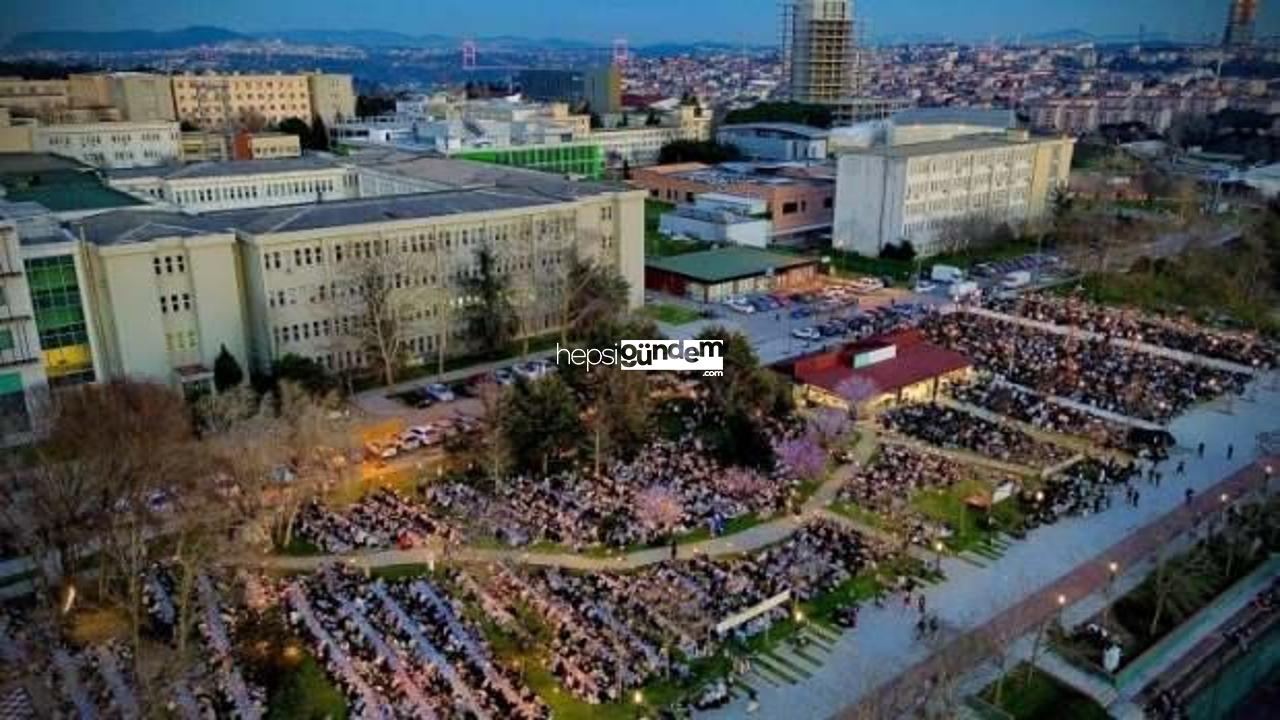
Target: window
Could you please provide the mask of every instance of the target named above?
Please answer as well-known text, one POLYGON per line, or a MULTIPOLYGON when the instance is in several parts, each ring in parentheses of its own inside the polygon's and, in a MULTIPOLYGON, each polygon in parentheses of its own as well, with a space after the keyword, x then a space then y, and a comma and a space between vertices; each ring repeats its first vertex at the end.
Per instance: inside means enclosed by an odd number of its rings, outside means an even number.
POLYGON ((0 352, 10 351, 15 348, 15 342, 12 330, 8 328, 0 328, 0 352))
POLYGON ((796 213, 798 210, 798 204, 793 201, 784 203, 782 209, 782 214, 787 215, 796 213))

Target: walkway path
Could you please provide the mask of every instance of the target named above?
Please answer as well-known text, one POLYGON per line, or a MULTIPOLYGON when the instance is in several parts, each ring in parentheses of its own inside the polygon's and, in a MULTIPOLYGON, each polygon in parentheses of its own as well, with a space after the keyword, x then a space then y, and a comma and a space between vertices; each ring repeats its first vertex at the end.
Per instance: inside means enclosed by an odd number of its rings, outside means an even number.
POLYGON ((960 449, 943 448, 909 437, 886 433, 880 435, 880 443, 904 446, 926 453, 946 457, 963 464, 976 465, 1000 472, 1016 475, 1039 475, 1043 470, 1020 464, 1001 461, 990 458, 974 452, 960 449))
POLYGON ((1003 321, 1060 335, 1067 335, 1094 340, 1105 339, 1118 346, 1153 355, 1160 356, 1180 362, 1198 364, 1206 367, 1254 376, 1259 374, 1257 368, 1217 358, 1213 358, 1157 345, 1130 340, 1109 337, 1103 334, 1074 327, 1054 324, 1025 317, 998 312, 983 308, 966 306, 963 311, 977 315, 1003 321))
MULTIPOLYGON (((1165 426, 1151 421, 1120 414, 1068 398, 1052 395, 1044 395, 1045 401, 1092 415, 1099 418, 1125 426, 1148 430, 1164 430, 1165 426)), ((1002 378, 1000 382, 1012 388, 1036 395, 1042 395, 1038 391, 1002 378)))
POLYGON ((1117 678, 1121 695, 1132 701, 1138 701, 1144 689, 1190 652, 1208 636, 1212 635, 1229 620, 1250 604, 1257 593, 1270 585, 1280 571, 1280 558, 1273 558, 1227 590, 1210 605, 1199 612, 1121 671, 1117 678))
POLYGON ((1223 506, 1218 496, 1239 497, 1249 491, 1262 487, 1265 477, 1260 465, 1250 465, 1197 495, 1192 503, 1181 506, 1099 553, 1020 602, 975 628, 969 635, 957 639, 937 653, 912 667, 875 691, 872 697, 841 713, 841 717, 866 717, 859 712, 871 711, 878 716, 909 710, 916 705, 929 678, 956 672, 956 668, 973 667, 990 657, 992 645, 1000 645, 999 638, 1019 638, 1061 612, 1057 598, 1062 595, 1070 602, 1102 589, 1109 580, 1107 564, 1136 565, 1158 550, 1170 539, 1191 529, 1199 516, 1219 512, 1223 506))
MULTIPOLYGON (((1276 428, 1280 411, 1280 389, 1261 379, 1253 381, 1246 398, 1201 404, 1173 421, 1168 428, 1178 442, 1172 462, 1185 461, 1186 475, 1173 477, 1169 471, 1160 487, 1138 483, 1142 502, 1135 508, 1120 504, 1100 514, 1071 518, 1034 530, 979 567, 956 557, 943 557, 944 582, 923 589, 928 606, 944 626, 957 629, 956 638, 943 646, 955 646, 937 662, 929 659, 940 647, 915 640, 916 612, 904 609, 900 602, 862 608, 857 630, 843 633, 829 652, 828 661, 810 677, 789 687, 757 687, 761 718, 826 718, 891 704, 896 695, 905 701, 923 693, 924 680, 939 669, 969 671, 981 665, 991 646, 987 633, 994 633, 1003 647, 1024 634, 1018 627, 1032 627, 1045 612, 1056 612, 1056 595, 1065 587, 1071 605, 1108 578, 1104 549, 1117 548, 1131 536, 1139 536, 1154 523, 1183 511, 1185 489, 1195 489, 1200 505, 1212 507, 1223 490, 1218 483, 1260 460, 1255 440, 1259 432, 1276 428), (1199 458, 1194 449, 1199 442, 1205 442, 1206 454, 1199 458), (1224 454, 1229 442, 1237 449, 1232 459, 1224 454), (965 644, 974 648, 968 654, 959 651, 965 644)), ((745 701, 736 700, 724 708, 706 714, 711 718, 739 718, 745 714, 745 701)), ((1245 481, 1235 476, 1224 488, 1235 498, 1234 489, 1245 481)), ((1114 558, 1125 568, 1140 568, 1143 563, 1114 558)))
MULTIPOLYGON (((284 556, 273 555, 242 559, 241 564, 286 571, 312 571, 326 564, 343 563, 363 568, 373 568, 412 564, 429 564, 439 560, 488 563, 507 562, 581 570, 633 570, 670 559, 670 546, 662 546, 616 555, 584 554, 568 552, 544 552, 514 548, 446 547, 434 541, 420 548, 383 550, 337 555, 284 556)), ((845 465, 836 469, 802 505, 800 514, 780 516, 737 533, 678 545, 678 556, 700 555, 714 557, 750 552, 784 540, 809 520, 819 517, 834 519, 869 535, 883 537, 884 532, 824 510, 856 469, 856 465, 845 465)), ((855 448, 855 455, 871 452, 864 437, 855 448)))
POLYGON ((1081 455, 1108 457, 1124 456, 1123 454, 1101 448, 1085 438, 1047 431, 1030 423, 974 405, 956 400, 950 397, 940 395, 937 400, 938 404, 980 417, 994 423, 1015 429, 1041 442, 1066 448, 1074 451, 1081 455))

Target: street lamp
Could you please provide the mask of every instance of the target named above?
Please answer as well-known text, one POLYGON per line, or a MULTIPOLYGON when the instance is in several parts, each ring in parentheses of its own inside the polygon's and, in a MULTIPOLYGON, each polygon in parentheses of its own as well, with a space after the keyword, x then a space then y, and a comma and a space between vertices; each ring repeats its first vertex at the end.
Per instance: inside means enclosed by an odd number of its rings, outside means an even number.
POLYGON ((936 569, 939 573, 941 570, 941 557, 944 546, 941 540, 935 540, 934 545, 936 565, 936 569))
POLYGON ((633 695, 633 700, 634 704, 639 705, 643 704, 644 698, 642 691, 636 690, 633 695))

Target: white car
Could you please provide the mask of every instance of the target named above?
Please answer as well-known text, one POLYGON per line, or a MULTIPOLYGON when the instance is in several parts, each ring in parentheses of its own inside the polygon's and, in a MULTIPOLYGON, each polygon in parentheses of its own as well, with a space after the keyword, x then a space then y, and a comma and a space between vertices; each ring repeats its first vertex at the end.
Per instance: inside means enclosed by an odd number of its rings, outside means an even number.
POLYGON ((492 378, 495 383, 500 386, 505 386, 512 385, 515 381, 515 377, 510 369, 501 368, 493 371, 492 378))
POLYGON ((398 442, 399 451, 408 452, 421 448, 423 444, 420 437, 411 431, 406 431, 400 435, 398 442))
POLYGON ((738 312, 745 314, 753 314, 756 312, 756 308, 745 300, 737 300, 729 303, 730 308, 738 312))
POLYGON ((805 327, 794 329, 791 334, 796 338, 808 341, 816 341, 821 338, 821 334, 815 327, 805 327))
POLYGON ((453 391, 447 386, 441 383, 431 383, 423 389, 431 398, 437 402, 445 403, 454 401, 456 397, 453 391))
POLYGON ((876 278, 864 277, 853 281, 850 286, 855 292, 863 294, 876 292, 881 290, 885 287, 883 282, 876 278))
POLYGON ((916 293, 930 293, 937 289, 937 284, 924 280, 920 280, 914 286, 913 291, 916 293))

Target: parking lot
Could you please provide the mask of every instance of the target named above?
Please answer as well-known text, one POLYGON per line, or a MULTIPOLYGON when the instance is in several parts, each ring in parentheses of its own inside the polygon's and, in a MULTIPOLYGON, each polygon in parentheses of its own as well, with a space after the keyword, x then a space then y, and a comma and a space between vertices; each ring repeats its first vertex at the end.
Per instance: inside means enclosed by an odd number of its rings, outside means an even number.
POLYGON ((647 293, 649 301, 680 305, 702 313, 713 313, 713 317, 681 325, 660 324, 660 328, 669 338, 694 338, 709 326, 721 326, 741 332, 750 339, 762 363, 770 364, 848 342, 855 336, 849 325, 853 320, 857 331, 858 323, 890 308, 895 312, 912 312, 911 308, 946 302, 945 298, 921 298, 906 290, 889 288, 858 292, 848 282, 832 281, 811 289, 769 294, 770 303, 761 296, 747 298, 756 302, 748 311, 743 304, 701 303, 658 293, 647 293))

